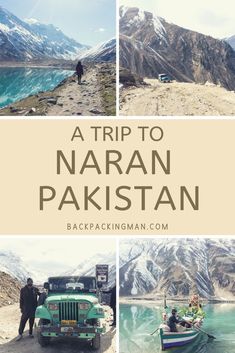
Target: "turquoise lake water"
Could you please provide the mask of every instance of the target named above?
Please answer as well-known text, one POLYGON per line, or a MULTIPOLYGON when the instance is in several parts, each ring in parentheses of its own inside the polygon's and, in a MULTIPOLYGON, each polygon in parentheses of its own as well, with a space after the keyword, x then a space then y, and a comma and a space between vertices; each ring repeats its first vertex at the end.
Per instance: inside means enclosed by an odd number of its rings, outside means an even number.
POLYGON ((58 84, 66 78, 72 75, 74 71, 46 68, 7 68, 3 67, 5 68, 0 68, 0 107, 4 107, 17 101, 27 97, 32 94, 36 94, 41 91, 46 91, 54 89, 58 84))
MULTIPOLYGON (((161 353, 159 337, 157 333, 152 336, 150 334, 161 324, 162 307, 155 305, 150 305, 146 306, 142 305, 138 305, 120 304, 120 353, 161 353)), ((235 353, 235 304, 209 304, 204 307, 206 317, 202 329, 216 337, 215 341, 208 338, 205 334, 200 334, 194 342, 184 347, 171 349, 164 352, 181 353, 235 353)))

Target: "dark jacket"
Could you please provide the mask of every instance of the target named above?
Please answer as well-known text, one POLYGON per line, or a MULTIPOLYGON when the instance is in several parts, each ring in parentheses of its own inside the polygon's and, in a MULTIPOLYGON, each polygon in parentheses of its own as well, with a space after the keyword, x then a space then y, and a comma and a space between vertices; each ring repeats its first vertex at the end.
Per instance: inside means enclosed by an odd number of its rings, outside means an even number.
POLYGON ((173 332, 177 332, 176 325, 176 324, 180 322, 176 317, 175 315, 171 315, 168 320, 167 325, 170 327, 170 331, 173 332))
POLYGON ((30 289, 27 285, 21 289, 20 294, 20 308, 23 314, 26 314, 33 317, 35 315, 36 307, 37 309, 37 304, 38 296, 40 295, 39 291, 36 287, 32 286, 30 289))
POLYGON ((115 308, 116 306, 116 286, 114 286, 111 291, 110 306, 111 308, 115 308))
POLYGON ((78 63, 76 67, 76 71, 77 75, 83 75, 84 71, 83 69, 83 65, 80 63, 78 63))
POLYGON ((114 308, 116 308, 116 285, 110 290, 103 290, 102 292, 106 294, 111 294, 110 297, 110 302, 109 306, 113 309, 114 308))

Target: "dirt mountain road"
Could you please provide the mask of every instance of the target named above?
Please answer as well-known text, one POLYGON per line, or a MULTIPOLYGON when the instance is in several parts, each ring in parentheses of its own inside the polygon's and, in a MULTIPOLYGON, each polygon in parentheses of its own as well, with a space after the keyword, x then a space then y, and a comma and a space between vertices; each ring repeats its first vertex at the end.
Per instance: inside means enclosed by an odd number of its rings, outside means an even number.
POLYGON ((61 88, 58 99, 56 104, 48 108, 47 115, 51 116, 68 115, 80 115, 87 116, 95 114, 100 115, 105 115, 102 105, 102 101, 100 93, 101 89, 99 85, 97 73, 97 68, 93 68, 85 75, 81 85, 78 85, 77 80, 73 79, 65 86, 61 88))
POLYGON ((149 85, 136 88, 132 88, 122 89, 120 95, 120 115, 129 116, 184 116, 192 116, 199 115, 208 116, 235 115, 235 95, 234 91, 228 91, 223 88, 213 85, 202 85, 191 83, 185 83, 173 82, 168 84, 160 83, 155 79, 146 79, 145 82, 149 85))
MULTIPOLYGON (((37 343, 36 333, 34 339, 28 338, 28 331, 26 331, 22 340, 16 343, 16 340, 20 316, 19 304, 11 305, 0 308, 0 353, 64 353, 91 353, 92 351, 88 342, 83 342, 75 340, 70 340, 60 339, 52 340, 50 345, 44 349, 37 343)), ((101 338, 101 347, 98 353, 115 353, 116 330, 110 327, 110 317, 111 309, 106 306, 106 317, 105 321, 106 329, 106 333, 101 338)))

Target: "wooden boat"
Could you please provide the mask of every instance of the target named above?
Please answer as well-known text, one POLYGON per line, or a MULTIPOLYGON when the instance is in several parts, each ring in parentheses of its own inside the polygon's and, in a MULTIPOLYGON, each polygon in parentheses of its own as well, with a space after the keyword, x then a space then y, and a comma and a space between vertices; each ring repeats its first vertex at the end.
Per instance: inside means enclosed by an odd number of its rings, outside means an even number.
POLYGON ((200 332, 196 330, 190 329, 185 330, 187 331, 181 332, 165 332, 161 327, 159 331, 160 333, 160 338, 162 351, 169 349, 169 348, 178 347, 186 345, 190 343, 196 339, 200 332))

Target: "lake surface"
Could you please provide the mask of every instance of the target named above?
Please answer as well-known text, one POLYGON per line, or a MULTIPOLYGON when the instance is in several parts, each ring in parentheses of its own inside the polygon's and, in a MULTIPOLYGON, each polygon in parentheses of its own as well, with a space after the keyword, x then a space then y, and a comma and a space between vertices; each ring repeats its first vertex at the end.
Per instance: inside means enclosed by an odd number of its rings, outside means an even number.
MULTIPOLYGON (((120 353, 158 353, 162 352, 160 348, 160 340, 157 332, 154 336, 149 335, 161 324, 162 307, 155 305, 150 305, 146 306, 142 305, 138 305, 120 304, 120 353)), ((174 348, 164 352, 181 353, 235 353, 235 304, 209 304, 204 307, 206 317, 202 329, 216 337, 215 341, 208 338, 205 334, 200 334, 192 344, 181 348, 174 348)))
POLYGON ((6 106, 24 98, 28 97, 29 95, 36 94, 41 91, 46 91, 54 89, 58 84, 66 78, 72 75, 74 71, 69 70, 65 70, 46 68, 5 68, 0 68, 0 108, 6 106))

